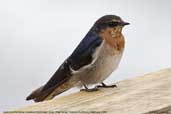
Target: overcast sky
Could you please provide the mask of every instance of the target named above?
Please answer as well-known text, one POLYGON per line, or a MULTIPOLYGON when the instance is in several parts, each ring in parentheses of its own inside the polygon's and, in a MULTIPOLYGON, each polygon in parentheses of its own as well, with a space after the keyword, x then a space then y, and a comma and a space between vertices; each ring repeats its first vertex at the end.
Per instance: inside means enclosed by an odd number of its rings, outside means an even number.
POLYGON ((97 19, 106 14, 115 14, 121 16, 126 21, 131 23, 131 25, 124 28, 123 34, 125 35, 126 41, 126 46, 123 58, 117 71, 113 73, 107 81, 109 83, 115 82, 136 76, 142 75, 146 73, 171 66, 171 26, 170 22, 171 18, 171 4, 170 0, 131 0, 129 1, 123 0, 67 0, 5 0, 0 0, 0 88, 1 92, 0 103, 0 112, 6 110, 31 104, 32 102, 25 101, 25 97, 34 89, 43 84, 47 81, 65 59, 69 56, 97 19))

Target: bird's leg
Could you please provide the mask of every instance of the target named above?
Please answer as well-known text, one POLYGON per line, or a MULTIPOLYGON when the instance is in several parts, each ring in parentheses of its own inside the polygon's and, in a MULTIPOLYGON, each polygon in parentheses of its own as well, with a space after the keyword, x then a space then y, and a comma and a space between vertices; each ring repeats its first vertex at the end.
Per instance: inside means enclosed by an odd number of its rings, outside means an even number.
POLYGON ((106 85, 106 84, 102 82, 101 84, 103 85, 99 85, 95 87, 99 88, 101 87, 102 88, 113 88, 118 86, 114 84, 115 85, 106 85))
POLYGON ((96 87, 89 89, 88 88, 84 83, 83 85, 85 89, 81 89, 80 91, 92 92, 97 91, 98 91, 98 88, 96 87))

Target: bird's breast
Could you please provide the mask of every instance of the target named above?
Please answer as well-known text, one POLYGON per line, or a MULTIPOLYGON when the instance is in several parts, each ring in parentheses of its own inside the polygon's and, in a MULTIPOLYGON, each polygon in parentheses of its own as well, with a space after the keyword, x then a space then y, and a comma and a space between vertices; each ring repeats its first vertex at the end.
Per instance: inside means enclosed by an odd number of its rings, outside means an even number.
POLYGON ((94 63, 88 68, 83 72, 84 76, 81 76, 81 79, 83 83, 88 84, 92 84, 99 83, 103 81, 117 68, 119 63, 122 56, 123 49, 121 52, 118 52, 118 50, 115 50, 104 40, 101 45, 97 50, 98 54, 97 52, 95 56, 96 59, 94 63))

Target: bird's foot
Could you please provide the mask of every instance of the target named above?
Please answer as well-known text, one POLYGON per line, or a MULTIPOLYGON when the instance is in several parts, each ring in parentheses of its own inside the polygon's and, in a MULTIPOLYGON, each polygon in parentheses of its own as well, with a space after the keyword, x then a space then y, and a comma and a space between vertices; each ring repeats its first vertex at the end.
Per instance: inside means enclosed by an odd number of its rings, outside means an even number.
POLYGON ((115 85, 107 85, 102 82, 101 84, 103 85, 101 85, 95 86, 98 88, 114 88, 118 86, 114 84, 115 85))
POLYGON ((95 87, 96 88, 86 89, 81 89, 80 91, 93 92, 100 90, 99 89, 95 87))
POLYGON ((84 85, 85 89, 81 89, 80 91, 93 92, 100 90, 96 87, 89 89, 87 89, 89 88, 84 85))

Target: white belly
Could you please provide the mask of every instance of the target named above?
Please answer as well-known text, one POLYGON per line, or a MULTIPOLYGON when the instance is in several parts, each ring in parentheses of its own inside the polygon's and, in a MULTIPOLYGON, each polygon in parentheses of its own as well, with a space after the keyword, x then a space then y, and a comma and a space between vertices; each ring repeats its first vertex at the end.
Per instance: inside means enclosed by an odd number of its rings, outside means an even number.
POLYGON ((94 84, 103 82, 114 70, 118 67, 120 60, 122 56, 122 52, 118 52, 117 50, 114 50, 108 45, 104 42, 103 41, 101 48, 100 46, 99 51, 96 56, 97 56, 96 59, 93 64, 92 64, 88 67, 81 73, 83 75, 80 75, 80 79, 83 84, 94 84))

